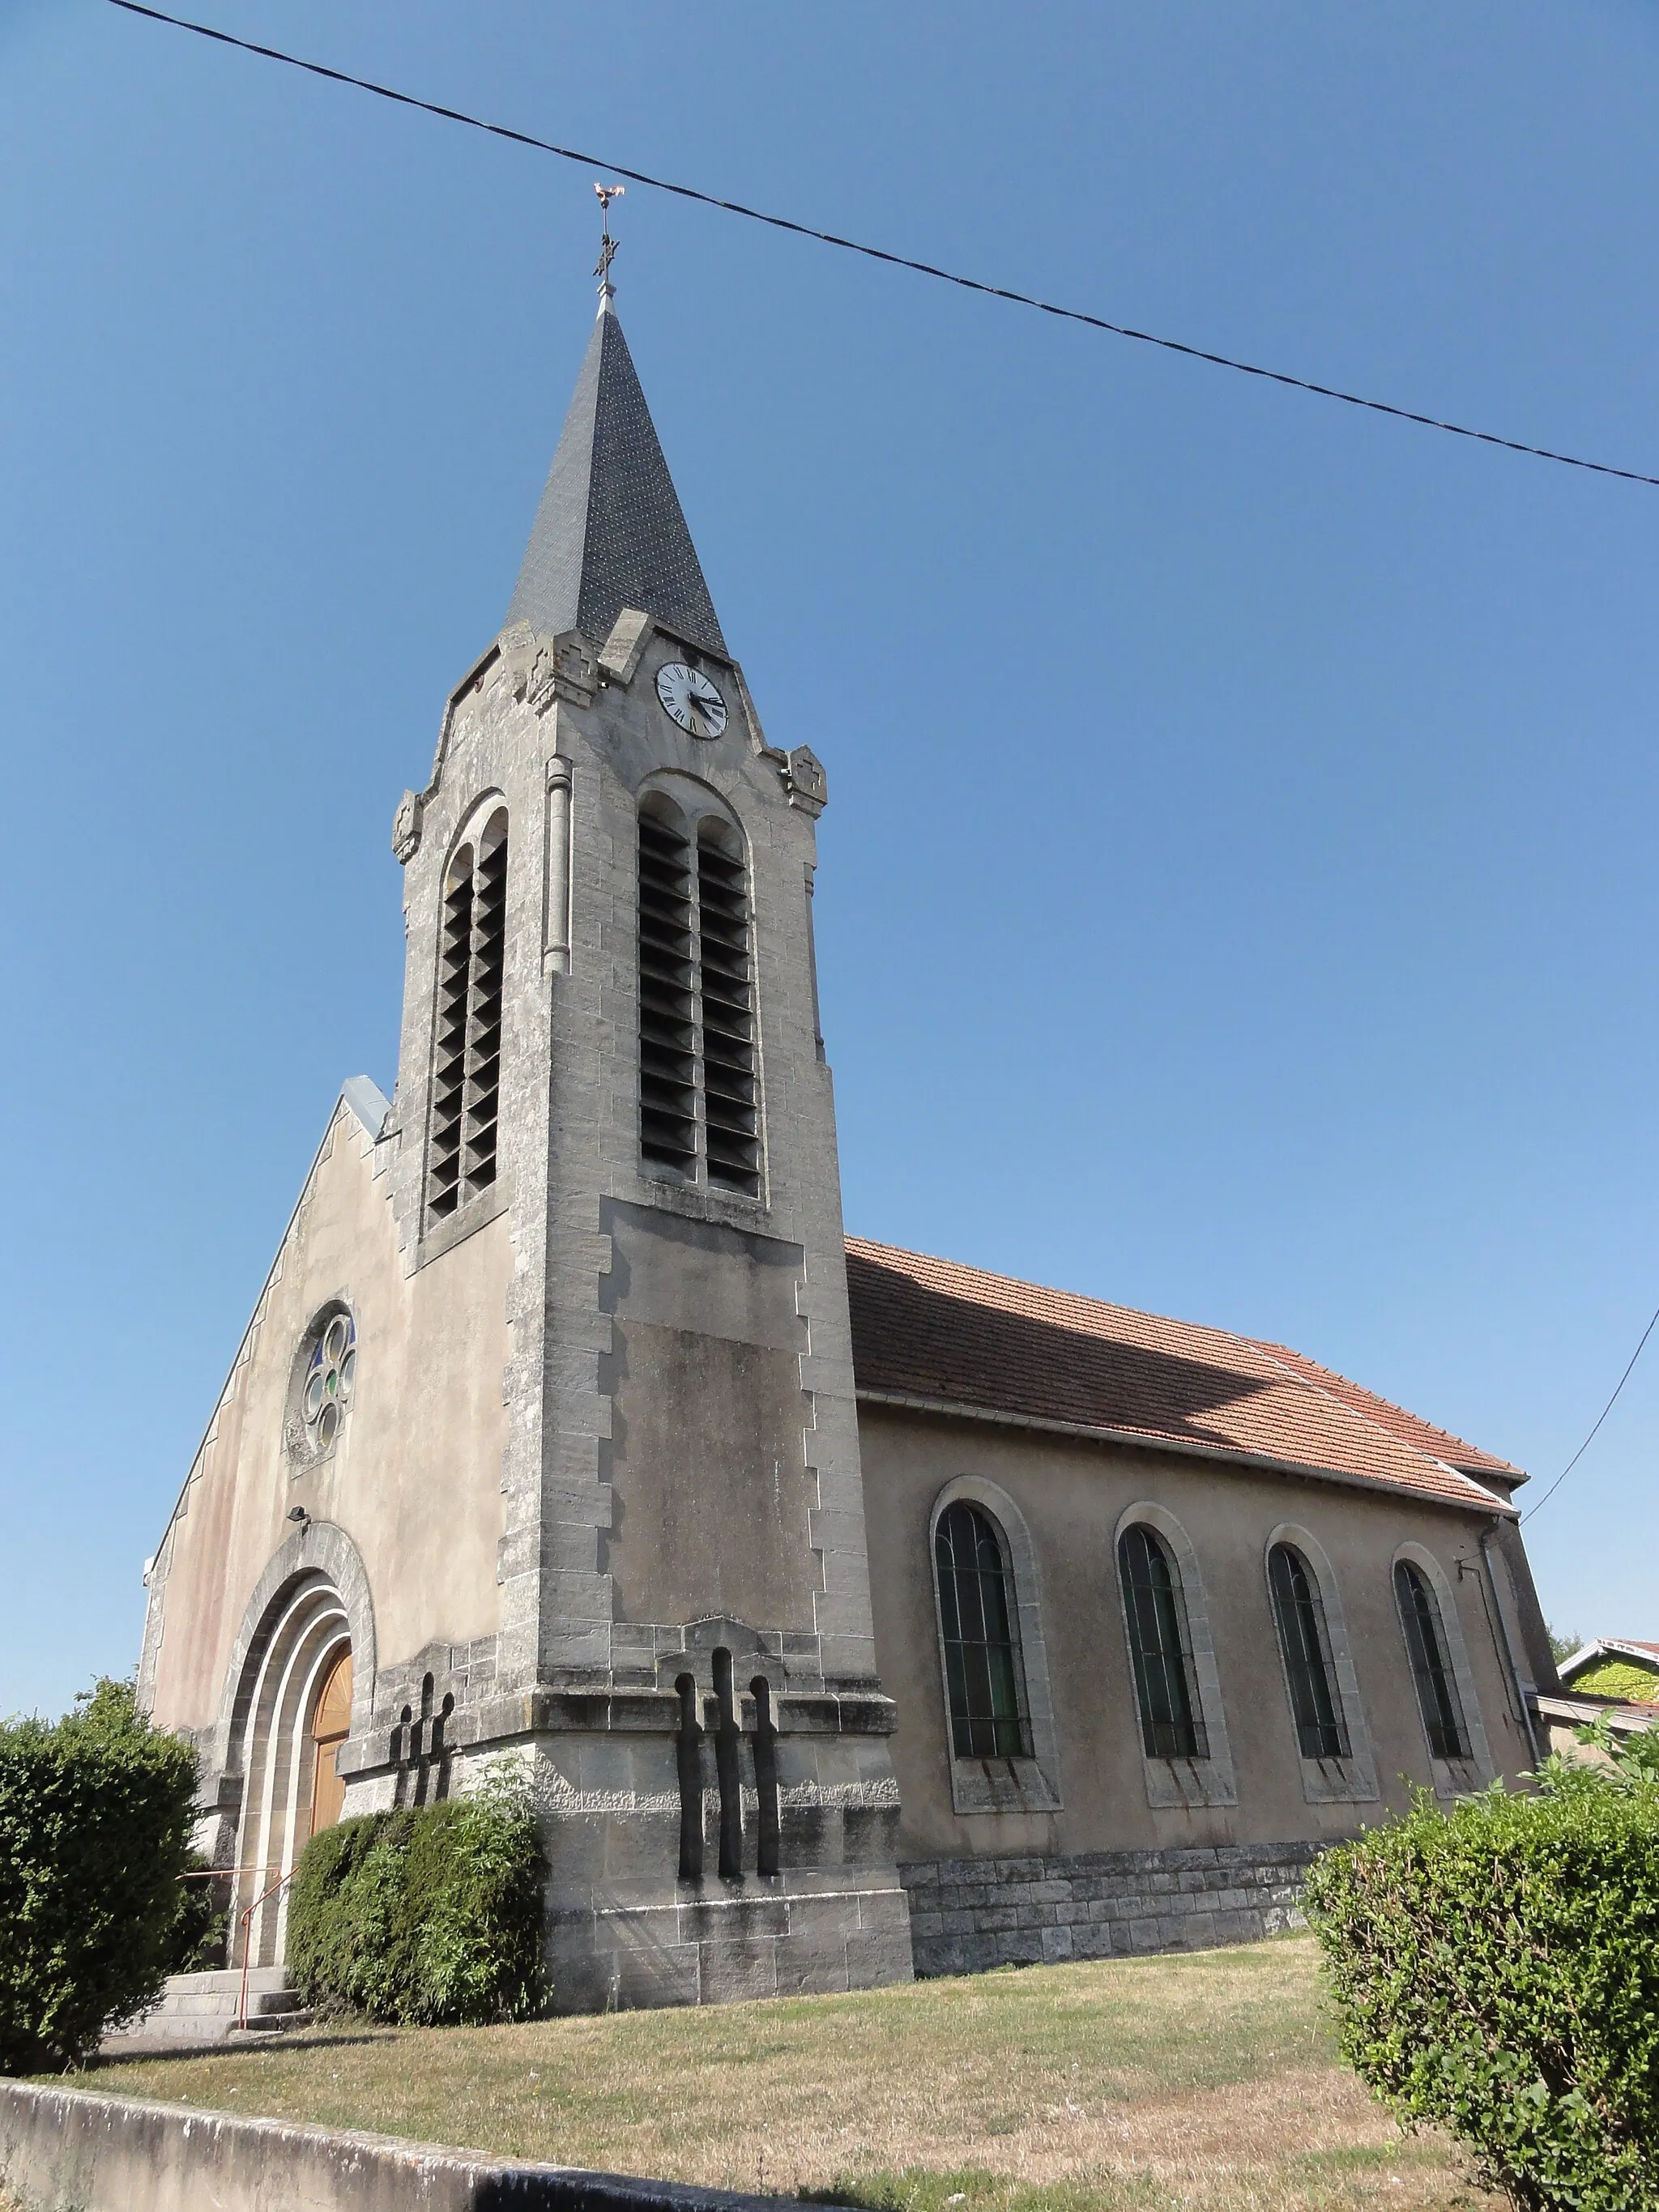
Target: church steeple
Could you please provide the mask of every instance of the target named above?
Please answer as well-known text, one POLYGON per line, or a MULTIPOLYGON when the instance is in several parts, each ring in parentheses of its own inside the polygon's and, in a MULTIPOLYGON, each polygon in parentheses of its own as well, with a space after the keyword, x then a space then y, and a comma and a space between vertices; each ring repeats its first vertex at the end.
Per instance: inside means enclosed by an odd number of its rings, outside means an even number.
POLYGON ((726 646, 607 285, 535 520, 507 616, 508 623, 524 621, 544 636, 578 628, 594 644, 602 644, 624 606, 651 613, 675 635, 726 657, 726 646))

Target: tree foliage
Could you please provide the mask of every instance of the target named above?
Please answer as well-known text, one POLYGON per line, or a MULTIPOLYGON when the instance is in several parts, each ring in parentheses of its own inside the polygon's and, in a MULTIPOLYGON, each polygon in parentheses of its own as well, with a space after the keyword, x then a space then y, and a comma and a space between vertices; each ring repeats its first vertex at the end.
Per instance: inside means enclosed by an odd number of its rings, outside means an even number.
POLYGON ((76 2063, 94 2048, 104 2031, 131 2017, 155 1998, 175 1960, 194 1905, 179 1877, 187 1868, 198 1762, 188 1741, 152 1727, 137 1710, 132 1685, 104 1679, 55 1725, 33 1717, 0 1723, 0 2072, 40 2071, 76 2063))
POLYGON ((533 1807, 523 1783, 503 1761, 493 1767, 478 1793, 417 1809, 402 1809, 345 1820, 311 1838, 289 1893, 286 1954, 289 1971, 309 2002, 346 2005, 375 2019, 406 2024, 475 2024, 532 2016, 542 2004, 542 1852, 533 1807))
POLYGON ((1307 1909, 1323 1947, 1340 2015, 1343 2054, 1406 2125, 1438 2122, 1472 2148, 1483 2176, 1526 2212, 1654 2212, 1659 2206, 1659 1733, 1617 1746, 1604 1728, 1583 1733, 1605 1757, 1601 1765, 1553 1755, 1535 1777, 1539 1794, 1511 1796, 1498 1786, 1442 1813, 1424 1791, 1409 1814, 1324 1854, 1309 1877, 1307 1909))

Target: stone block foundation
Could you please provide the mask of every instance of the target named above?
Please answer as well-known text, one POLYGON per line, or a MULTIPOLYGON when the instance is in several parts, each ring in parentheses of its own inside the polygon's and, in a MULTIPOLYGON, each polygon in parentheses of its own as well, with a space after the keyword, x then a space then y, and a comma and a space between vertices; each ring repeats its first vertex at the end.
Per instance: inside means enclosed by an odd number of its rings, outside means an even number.
POLYGON ((1087 1853, 1063 1856, 945 1860, 901 1864, 898 1874, 908 1896, 915 1972, 919 1978, 982 1972, 1001 1966, 1048 1963, 1207 1948, 1250 1941, 1303 1923, 1298 1901, 1303 1877, 1322 1846, 1310 1842, 1087 1853))

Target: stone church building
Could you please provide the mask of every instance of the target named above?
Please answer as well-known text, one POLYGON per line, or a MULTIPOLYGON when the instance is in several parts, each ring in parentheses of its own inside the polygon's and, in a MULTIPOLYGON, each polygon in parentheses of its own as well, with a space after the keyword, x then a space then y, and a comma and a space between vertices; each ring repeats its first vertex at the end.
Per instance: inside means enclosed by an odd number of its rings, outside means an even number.
POLYGON ((1534 1764, 1533 1698, 1556 1680, 1510 1500, 1522 1473, 1288 1350, 846 1237, 812 943, 815 832, 827 777, 810 749, 773 745, 723 634, 607 289, 502 629, 447 701, 429 782, 396 810, 408 953, 396 1090, 346 1081, 149 1575, 141 1698, 201 1749, 203 1839, 245 1909, 254 1963, 281 1961, 287 1873, 312 1832, 343 1814, 445 1796, 505 1753, 530 1767, 546 1826, 548 1954, 561 2009, 843 1989, 933 1972, 1228 1940, 1279 1923, 1310 1856, 1425 1783, 1444 1799, 1534 1764))

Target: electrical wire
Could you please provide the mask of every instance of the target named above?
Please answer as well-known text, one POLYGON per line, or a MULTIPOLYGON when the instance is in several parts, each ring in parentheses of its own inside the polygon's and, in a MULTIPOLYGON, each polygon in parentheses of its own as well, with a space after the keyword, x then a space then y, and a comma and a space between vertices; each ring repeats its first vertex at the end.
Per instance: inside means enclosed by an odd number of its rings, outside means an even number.
POLYGON ((1659 477, 1518 441, 1246 362, 945 269, 604 159, 263 44, 131 0, 109 0, 111 4, 135 16, 149 19, 558 158, 605 171, 635 183, 968 290, 1272 383, 1424 427, 1559 465, 1650 486, 1659 486, 1659 477))
POLYGON ((1655 1311, 1615 1389, 1583 1443, 1547 1491, 1521 1516, 1523 1522, 1531 1519, 1553 1496, 1582 1458, 1613 1408, 1621 1393, 1656 1327, 1659 1327, 1659 1310, 1655 1311))

